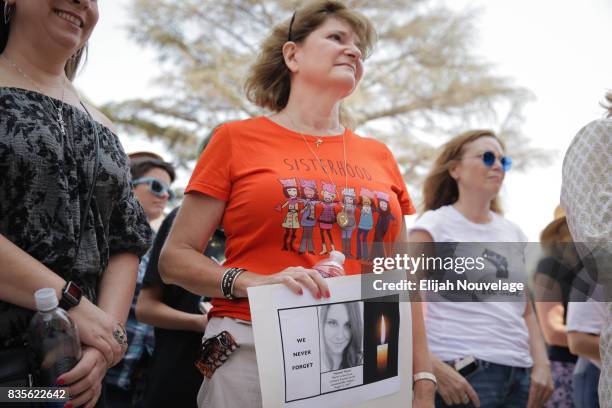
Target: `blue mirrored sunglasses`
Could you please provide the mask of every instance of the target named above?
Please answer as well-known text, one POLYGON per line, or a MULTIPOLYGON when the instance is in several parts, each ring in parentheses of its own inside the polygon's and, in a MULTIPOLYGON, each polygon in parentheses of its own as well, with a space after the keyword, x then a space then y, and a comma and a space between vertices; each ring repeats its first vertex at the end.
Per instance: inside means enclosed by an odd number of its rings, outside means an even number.
MULTIPOLYGON (((491 151, 485 151, 481 156, 484 164, 488 167, 492 167, 495 163, 497 159, 497 157, 495 153, 491 151)), ((512 161, 511 157, 507 156, 501 156, 500 161, 503 171, 506 172, 510 170, 512 166, 512 161)))
POLYGON ((155 178, 147 177, 136 179, 132 181, 132 186, 136 186, 140 184, 149 184, 149 189, 151 193, 158 197, 162 197, 166 192, 168 195, 170 200, 174 199, 174 194, 170 187, 165 184, 161 181, 155 178))

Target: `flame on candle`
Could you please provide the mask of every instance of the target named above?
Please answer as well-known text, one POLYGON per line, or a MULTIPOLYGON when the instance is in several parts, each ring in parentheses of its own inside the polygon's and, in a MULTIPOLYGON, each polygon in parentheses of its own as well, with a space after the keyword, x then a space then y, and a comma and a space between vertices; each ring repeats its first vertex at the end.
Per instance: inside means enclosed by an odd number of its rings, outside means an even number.
POLYGON ((381 326, 380 324, 381 330, 381 343, 379 344, 385 344, 385 330, 386 332, 385 325, 385 321, 384 316, 381 316, 381 326))

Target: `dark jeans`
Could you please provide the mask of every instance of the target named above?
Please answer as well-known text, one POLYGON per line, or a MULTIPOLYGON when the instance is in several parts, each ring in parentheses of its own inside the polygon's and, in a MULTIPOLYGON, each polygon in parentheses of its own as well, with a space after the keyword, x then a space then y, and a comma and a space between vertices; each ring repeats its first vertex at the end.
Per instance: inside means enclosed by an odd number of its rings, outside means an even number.
POLYGON ((580 358, 576 365, 576 366, 573 376, 573 397, 575 408, 599 408, 598 387, 600 372, 599 368, 586 359, 580 358))
MULTIPOLYGON (((481 404, 480 408, 525 408, 527 404, 530 385, 530 368, 512 367, 488 362, 480 360, 480 365, 478 369, 466 377, 468 381, 478 395, 481 404)), ((448 407, 437 393, 435 405, 438 408, 443 408, 448 407)), ((470 403, 466 405, 452 405, 453 408, 474 408, 474 404, 470 403)))

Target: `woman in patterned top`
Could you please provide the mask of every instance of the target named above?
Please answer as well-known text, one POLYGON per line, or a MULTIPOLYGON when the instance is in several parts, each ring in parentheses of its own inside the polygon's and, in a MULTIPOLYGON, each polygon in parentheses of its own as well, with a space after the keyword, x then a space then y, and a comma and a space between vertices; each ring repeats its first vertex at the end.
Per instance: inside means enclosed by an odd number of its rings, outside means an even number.
POLYGON ((605 118, 595 120, 583 127, 574 138, 565 155, 562 172, 563 176, 561 195, 561 205, 566 212, 568 224, 574 241, 580 243, 577 247, 582 261, 590 275, 604 287, 603 300, 608 302, 608 318, 601 332, 601 348, 602 368, 599 389, 600 405, 604 407, 612 406, 612 301, 612 275, 608 267, 612 264, 612 223, 610 219, 612 212, 612 138, 612 91, 606 94, 607 113, 605 118))
POLYGON ((81 288, 83 296, 79 303, 70 307, 64 303, 76 325, 83 347, 82 358, 74 368, 57 379, 58 384, 67 386, 74 406, 94 407, 101 393, 101 384, 107 369, 121 359, 125 349, 121 323, 125 321, 134 289, 138 259, 150 245, 151 232, 143 212, 132 193, 127 158, 109 120, 91 107, 83 104, 71 83, 89 37, 98 20, 98 3, 90 0, 0 0, 0 110, 0 318, 0 366, 8 368, 10 357, 23 350, 26 331, 34 309, 34 292, 43 287, 53 287, 60 298, 68 281, 81 288), (93 174, 97 162, 98 168, 95 186, 93 174), (89 207, 87 195, 91 189, 93 195, 89 207))

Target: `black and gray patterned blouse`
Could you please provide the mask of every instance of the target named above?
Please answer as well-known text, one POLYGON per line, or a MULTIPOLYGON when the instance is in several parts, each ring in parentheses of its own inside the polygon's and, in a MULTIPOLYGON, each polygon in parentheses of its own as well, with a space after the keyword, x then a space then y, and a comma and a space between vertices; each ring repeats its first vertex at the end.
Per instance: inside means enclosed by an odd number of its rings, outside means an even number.
MULTIPOLYGON (((80 229, 82 207, 86 204, 87 194, 92 183, 95 156, 93 122, 87 114, 68 104, 63 104, 63 114, 66 125, 66 137, 62 136, 53 105, 47 96, 23 89, 0 87, 0 233, 49 268, 67 280, 74 280, 84 291, 84 295, 95 303, 100 276, 107 267, 110 256, 127 251, 142 256, 150 246, 151 231, 143 211, 132 191, 127 157, 117 136, 101 124, 96 123, 100 144, 100 167, 86 226, 77 260, 72 268, 80 229)), ((20 343, 33 312, 7 303, 0 300, 0 348, 20 343)), ((58 106, 63 102, 52 100, 58 106)))

